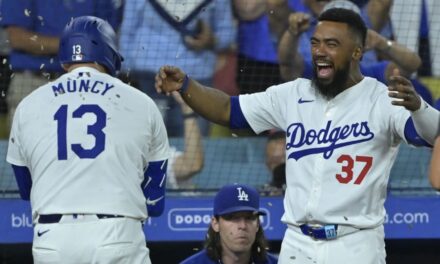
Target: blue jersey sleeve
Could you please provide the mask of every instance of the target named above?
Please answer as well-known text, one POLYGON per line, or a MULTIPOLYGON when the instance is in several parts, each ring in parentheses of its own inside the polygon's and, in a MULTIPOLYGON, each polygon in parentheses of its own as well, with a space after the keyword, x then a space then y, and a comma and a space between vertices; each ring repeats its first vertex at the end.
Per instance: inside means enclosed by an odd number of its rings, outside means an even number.
POLYGON ((431 147, 432 149, 432 145, 431 145, 420 137, 417 132, 414 125, 412 118, 409 118, 406 123, 405 126, 404 132, 407 142, 415 146, 422 146, 431 147))
POLYGON ((199 252, 187 258, 179 263, 180 264, 215 264, 220 262, 218 262, 213 260, 208 257, 206 249, 204 249, 199 252))
POLYGON ((30 200, 30 195, 32 184, 31 174, 28 168, 24 166, 22 166, 12 165, 16 180, 19 190, 20 195, 23 200, 30 200))
POLYGON ((238 96, 232 96, 231 99, 230 125, 229 123, 230 128, 234 129, 238 129, 251 128, 249 124, 244 116, 239 103, 239 99, 238 96))
POLYGON ((144 180, 142 183, 142 188, 146 201, 148 215, 153 217, 160 216, 163 212, 165 204, 166 173, 167 169, 168 161, 164 160, 165 161, 159 161, 149 162, 148 166, 144 174, 144 180))

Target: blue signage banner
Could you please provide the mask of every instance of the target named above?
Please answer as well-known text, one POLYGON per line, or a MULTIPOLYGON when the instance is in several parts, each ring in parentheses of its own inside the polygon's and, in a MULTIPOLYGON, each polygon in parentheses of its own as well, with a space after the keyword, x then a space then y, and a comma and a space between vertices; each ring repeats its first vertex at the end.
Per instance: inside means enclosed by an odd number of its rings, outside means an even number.
MULTIPOLYGON (((164 213, 160 217, 147 219, 143 228, 148 241, 203 241, 211 218, 213 197, 168 197, 164 213)), ((385 233, 387 239, 440 239, 440 197, 401 197, 389 196, 385 205, 387 212, 385 220, 385 233)), ((0 199, 0 243, 32 243, 33 233, 31 211, 29 202, 16 199, 0 199)), ((262 197, 260 203, 267 216, 261 217, 262 225, 269 240, 282 240, 284 234, 285 226, 280 220, 283 213, 282 197, 262 197)))

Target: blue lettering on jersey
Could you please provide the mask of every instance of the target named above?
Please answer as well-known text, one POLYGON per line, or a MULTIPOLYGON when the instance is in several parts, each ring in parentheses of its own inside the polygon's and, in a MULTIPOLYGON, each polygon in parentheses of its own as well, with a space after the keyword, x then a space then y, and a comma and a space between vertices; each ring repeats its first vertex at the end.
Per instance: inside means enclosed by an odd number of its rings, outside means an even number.
POLYGON ((114 88, 114 85, 109 83, 105 83, 101 81, 81 80, 72 80, 68 79, 65 83, 60 82, 52 85, 52 89, 55 96, 61 95, 66 93, 83 92, 91 92, 96 94, 105 95, 110 89, 114 88))
POLYGON ((358 123, 354 123, 350 125, 345 125, 341 127, 336 127, 331 129, 331 120, 327 122, 326 127, 318 131, 311 129, 307 131, 304 127, 302 123, 294 123, 288 126, 287 131, 287 137, 290 137, 286 145, 286 149, 306 147, 303 149, 290 153, 288 157, 298 160, 302 157, 313 154, 323 153, 324 159, 329 159, 332 155, 335 149, 371 140, 374 136, 374 134, 370 129, 367 121, 358 123))
POLYGON ((79 90, 79 92, 83 91, 84 92, 88 92, 90 80, 81 80, 79 90))

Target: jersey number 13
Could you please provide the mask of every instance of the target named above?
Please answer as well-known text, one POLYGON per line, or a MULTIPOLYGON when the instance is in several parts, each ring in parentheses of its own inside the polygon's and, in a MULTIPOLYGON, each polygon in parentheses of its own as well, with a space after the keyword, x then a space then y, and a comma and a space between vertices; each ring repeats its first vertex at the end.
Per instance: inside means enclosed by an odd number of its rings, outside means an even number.
MULTIPOLYGON (((72 112, 72 118, 82 118, 83 114, 89 113, 95 115, 96 119, 95 123, 87 126, 87 134, 92 136, 95 138, 95 142, 94 146, 88 149, 83 148, 81 144, 70 144, 71 149, 79 158, 86 159, 92 159, 97 157, 105 148, 105 134, 103 131, 106 125, 106 114, 99 105, 89 104, 78 106, 78 108, 72 112)), ((67 160, 67 137, 68 105, 61 105, 54 115, 54 118, 57 122, 57 136, 58 156, 58 160, 67 160)))

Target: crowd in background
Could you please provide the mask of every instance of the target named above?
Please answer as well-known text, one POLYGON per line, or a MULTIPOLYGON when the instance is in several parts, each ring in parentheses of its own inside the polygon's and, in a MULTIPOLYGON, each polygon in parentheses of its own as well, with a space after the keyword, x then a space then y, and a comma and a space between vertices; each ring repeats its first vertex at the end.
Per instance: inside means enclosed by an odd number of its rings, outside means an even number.
MULTIPOLYGON (((60 76, 62 70, 57 59, 58 38, 64 25, 73 17, 84 15, 94 15, 109 21, 118 33, 120 50, 125 59, 119 77, 152 97, 160 109, 166 124, 169 137, 184 137, 185 146, 183 151, 177 151, 170 166, 172 188, 194 188, 190 178, 203 169, 203 149, 202 138, 207 137, 232 136, 235 132, 215 125, 196 115, 180 100, 157 93, 154 89, 154 76, 160 65, 169 64, 184 67, 190 76, 203 84, 215 87, 233 95, 263 91, 272 85, 302 77, 309 78, 311 74, 310 37, 316 24, 316 18, 323 10, 333 7, 341 7, 351 9, 361 14, 369 28, 366 49, 362 62, 362 71, 365 76, 372 76, 385 83, 395 68, 410 79, 417 91, 426 102, 440 109, 440 99, 435 98, 439 83, 422 81, 427 77, 440 77, 440 52, 439 21, 440 6, 433 1, 373 0, 320 0, 245 0, 165 1, 124 0, 62 1, 24 0, 20 1, 0 1, 1 11, 0 57, 2 61, 0 81, 0 111, 11 119, 20 100, 42 84, 60 76)), ((282 191, 285 175, 279 173, 282 162, 276 166, 267 165, 273 180, 263 189, 272 191, 272 186, 282 191)), ((272 153, 268 146, 265 159, 270 160, 280 153, 272 153)), ((269 131, 262 136, 269 136, 279 131, 269 131)))

